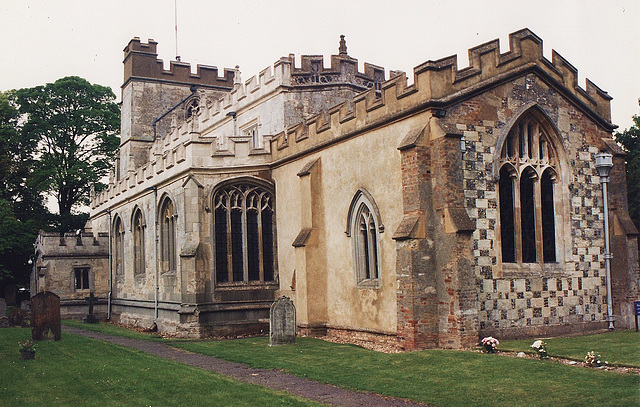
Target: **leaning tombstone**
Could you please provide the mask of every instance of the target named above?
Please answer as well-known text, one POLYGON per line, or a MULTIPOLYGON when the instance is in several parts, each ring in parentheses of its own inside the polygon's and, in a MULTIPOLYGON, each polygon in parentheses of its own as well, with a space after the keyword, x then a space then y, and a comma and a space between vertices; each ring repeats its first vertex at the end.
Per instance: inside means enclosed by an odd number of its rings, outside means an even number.
POLYGON ((60 298, 56 294, 46 291, 38 294, 32 298, 31 306, 32 314, 32 340, 61 340, 61 334, 60 298))
POLYGON ((292 300, 288 297, 282 296, 273 303, 270 309, 270 331, 269 344, 270 346, 287 344, 291 344, 295 343, 296 331, 296 311, 292 300))

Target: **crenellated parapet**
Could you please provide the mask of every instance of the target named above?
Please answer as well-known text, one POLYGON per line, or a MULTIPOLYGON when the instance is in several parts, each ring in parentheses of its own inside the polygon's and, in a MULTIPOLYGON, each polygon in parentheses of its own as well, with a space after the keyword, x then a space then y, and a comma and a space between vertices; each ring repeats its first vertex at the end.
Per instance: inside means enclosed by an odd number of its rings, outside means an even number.
POLYGON ((294 67, 294 56, 290 54, 288 58, 292 66, 291 77, 291 84, 294 86, 325 86, 329 84, 338 84, 338 83, 355 85, 364 89, 374 88, 379 89, 380 85, 385 80, 385 73, 384 68, 368 63, 364 64, 364 72, 358 72, 358 60, 342 53, 339 55, 332 55, 329 68, 324 66, 324 59, 322 55, 302 55, 300 67, 294 67))
MULTIPOLYGON (((510 34, 510 49, 502 54, 497 39, 469 49, 469 66, 459 70, 456 55, 433 61, 427 61, 413 69, 414 83, 408 86, 406 74, 402 72, 392 73, 392 77, 380 85, 380 92, 371 89, 356 96, 351 103, 346 102, 306 119, 304 123, 289 128, 275 137, 274 157, 276 161, 360 132, 378 124, 390 121, 405 114, 427 109, 441 109, 491 88, 529 73, 533 73, 563 94, 604 129, 611 132, 615 127, 611 122, 610 103, 611 97, 587 79, 585 89, 577 84, 577 70, 554 50, 551 62, 543 56, 542 40, 527 28, 510 34)), ((301 67, 307 76, 315 57, 305 57, 301 67)))
POLYGON ((163 61, 157 58, 157 43, 150 38, 147 43, 142 43, 138 37, 134 37, 124 49, 124 78, 123 87, 132 79, 142 79, 184 84, 188 84, 219 89, 233 89, 235 70, 226 68, 222 77, 218 76, 218 68, 214 66, 197 65, 196 74, 192 73, 190 64, 177 61, 170 61, 170 70, 165 70, 163 61))
POLYGON ((544 57, 542 40, 527 28, 513 33, 509 35, 510 49, 506 53, 500 53, 500 45, 497 39, 472 48, 468 52, 470 64, 468 67, 458 70, 456 55, 434 61, 428 61, 414 68, 416 83, 421 83, 428 79, 430 86, 430 97, 434 99, 441 99, 479 84, 503 74, 507 74, 517 69, 524 70, 535 65, 539 71, 544 72, 548 78, 559 84, 571 95, 608 122, 610 122, 610 103, 611 97, 587 79, 586 84, 586 90, 580 87, 577 82, 578 71, 556 51, 552 49, 552 62, 544 57))
MULTIPOLYGON (((302 55, 300 67, 295 66, 295 56, 282 57, 271 66, 264 69, 258 74, 245 81, 241 80, 239 72, 236 73, 234 89, 219 98, 207 99, 204 103, 200 103, 198 112, 188 119, 183 121, 178 121, 170 130, 170 135, 164 138, 165 148, 173 148, 171 140, 179 144, 190 134, 206 134, 210 129, 218 127, 222 121, 230 121, 229 116, 242 111, 262 100, 267 96, 286 88, 297 90, 306 90, 329 89, 333 86, 350 86, 354 92, 360 92, 367 89, 379 90, 385 77, 385 69, 366 62, 364 72, 358 72, 358 60, 350 57, 345 52, 339 55, 331 55, 331 67, 324 67, 324 56, 310 55, 302 55)), ((270 151, 270 146, 267 142, 266 151, 270 151)))
POLYGON ((106 253, 108 249, 108 233, 101 232, 97 236, 92 233, 83 232, 78 234, 72 233, 65 233, 63 236, 58 233, 46 232, 41 231, 36 240, 36 248, 41 253, 46 253, 46 257, 68 256, 70 248, 76 255, 81 254, 89 256, 106 253))

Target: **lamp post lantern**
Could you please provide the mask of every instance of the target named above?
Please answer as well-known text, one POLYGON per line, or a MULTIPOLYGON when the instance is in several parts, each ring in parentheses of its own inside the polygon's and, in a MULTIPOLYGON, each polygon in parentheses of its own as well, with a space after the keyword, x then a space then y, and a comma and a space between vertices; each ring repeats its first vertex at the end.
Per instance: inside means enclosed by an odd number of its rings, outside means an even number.
POLYGON ((607 306, 607 319, 609 331, 615 329, 614 325, 615 317, 613 313, 611 283, 611 268, 610 264, 612 256, 610 249, 609 222, 608 203, 608 192, 607 187, 609 180, 609 173, 613 165, 612 158, 612 154, 606 152, 602 152, 595 155, 595 166, 598 171, 600 177, 600 181, 602 185, 603 197, 604 225, 605 251, 604 256, 605 260, 606 274, 607 306))

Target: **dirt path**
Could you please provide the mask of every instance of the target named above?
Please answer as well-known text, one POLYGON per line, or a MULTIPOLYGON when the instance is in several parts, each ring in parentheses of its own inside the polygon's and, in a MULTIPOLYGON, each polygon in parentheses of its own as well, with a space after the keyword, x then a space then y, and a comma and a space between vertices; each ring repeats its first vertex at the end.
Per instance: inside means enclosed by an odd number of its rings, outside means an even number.
POLYGON ((135 349, 181 363, 216 372, 243 382, 259 385, 281 391, 285 391, 300 397, 332 406, 359 407, 367 406, 384 407, 410 407, 427 406, 425 404, 394 398, 385 397, 374 393, 363 393, 347 390, 330 385, 290 375, 276 370, 254 369, 243 364, 226 361, 209 356, 193 353, 171 347, 159 342, 139 340, 103 334, 74 327, 62 326, 63 331, 135 349))

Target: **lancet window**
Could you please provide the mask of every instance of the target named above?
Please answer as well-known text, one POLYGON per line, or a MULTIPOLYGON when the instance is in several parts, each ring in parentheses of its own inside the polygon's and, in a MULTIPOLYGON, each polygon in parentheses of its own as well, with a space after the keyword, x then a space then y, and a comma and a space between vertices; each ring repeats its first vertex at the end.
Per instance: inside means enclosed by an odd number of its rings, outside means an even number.
POLYGON ((133 238, 134 260, 134 273, 138 275, 145 273, 145 237, 144 233, 145 225, 142 211, 137 207, 132 218, 133 238))
POLYGON ((124 228, 123 223, 120 217, 116 217, 113 228, 114 233, 113 236, 114 241, 113 248, 113 265, 115 272, 116 276, 124 276, 124 228))
POLYGON ((379 260, 379 243, 380 239, 379 234, 382 229, 378 211, 372 198, 369 194, 363 191, 358 191, 352 202, 348 219, 349 224, 347 234, 352 238, 352 246, 354 266, 358 285, 363 286, 377 285, 380 277, 379 260))
POLYGON ((177 266, 176 239, 176 214, 173 203, 169 198, 165 198, 160 207, 160 234, 161 268, 163 272, 175 271, 177 266))

